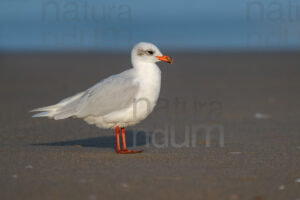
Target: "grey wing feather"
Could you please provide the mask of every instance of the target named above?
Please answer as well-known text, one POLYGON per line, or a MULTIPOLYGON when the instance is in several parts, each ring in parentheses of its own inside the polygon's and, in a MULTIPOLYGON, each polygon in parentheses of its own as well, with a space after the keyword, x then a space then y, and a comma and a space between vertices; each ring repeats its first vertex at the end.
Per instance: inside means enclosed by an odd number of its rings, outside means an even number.
POLYGON ((120 74, 112 76, 100 82, 86 91, 80 98, 63 107, 60 111, 55 117, 57 119, 64 118, 68 116, 84 117, 92 115, 97 116, 102 116, 114 111, 117 111, 126 108, 132 104, 134 98, 138 91, 139 85, 134 82, 132 71, 128 70, 120 74))

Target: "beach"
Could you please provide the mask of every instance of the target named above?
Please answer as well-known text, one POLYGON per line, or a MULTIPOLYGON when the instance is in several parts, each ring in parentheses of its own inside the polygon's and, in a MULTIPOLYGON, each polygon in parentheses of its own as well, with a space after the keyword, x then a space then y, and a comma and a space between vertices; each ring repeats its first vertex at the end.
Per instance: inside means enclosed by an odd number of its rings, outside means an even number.
POLYGON ((162 82, 159 102, 151 115, 140 124, 126 129, 129 149, 144 149, 143 154, 121 155, 115 153, 115 130, 104 130, 87 124, 80 119, 52 120, 44 118, 32 118, 29 111, 35 108, 54 104, 62 99, 87 89, 106 77, 130 68, 130 56, 125 54, 77 53, 28 53, 0 54, 0 106, 0 200, 34 200, 85 199, 89 200, 108 199, 156 199, 253 200, 300 199, 300 121, 300 53, 195 53, 167 53, 174 58, 174 64, 159 63, 162 74, 162 82))

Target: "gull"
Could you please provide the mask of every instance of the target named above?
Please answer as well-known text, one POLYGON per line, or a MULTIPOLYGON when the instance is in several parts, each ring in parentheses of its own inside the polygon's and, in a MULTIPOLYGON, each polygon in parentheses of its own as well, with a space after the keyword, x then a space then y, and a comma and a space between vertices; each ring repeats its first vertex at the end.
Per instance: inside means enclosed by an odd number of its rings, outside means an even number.
POLYGON ((81 118, 89 124, 93 124, 100 128, 109 129, 115 129, 116 133, 117 148, 115 152, 122 154, 140 153, 143 150, 128 150, 126 145, 125 128, 136 124, 145 119, 153 110, 157 102, 159 96, 161 84, 161 72, 156 63, 162 61, 173 64, 173 59, 167 55, 163 55, 157 47, 153 44, 144 42, 140 42, 134 46, 131 52, 131 56, 132 68, 118 74, 109 77, 99 82, 95 85, 85 91, 76 94, 70 97, 64 99, 54 105, 38 108, 30 112, 39 112, 32 117, 47 117, 51 119, 58 120, 65 119, 70 117, 77 118, 81 118), (120 129, 122 134, 123 149, 120 148, 120 129))

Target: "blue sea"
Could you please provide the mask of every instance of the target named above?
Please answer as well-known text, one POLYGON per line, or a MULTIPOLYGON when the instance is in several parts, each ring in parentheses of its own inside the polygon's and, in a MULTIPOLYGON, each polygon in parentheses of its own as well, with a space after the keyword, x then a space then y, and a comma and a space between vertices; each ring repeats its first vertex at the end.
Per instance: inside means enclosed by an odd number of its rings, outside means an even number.
POLYGON ((202 0, 172 1, 165 1, 153 0, 149 1, 127 0, 40 0, 0 0, 0 51, 4 52, 23 51, 73 51, 86 52, 93 51, 116 52, 128 51, 134 44, 140 41, 153 42, 161 48, 177 51, 287 51, 300 50, 300 0, 294 0, 275 1, 269 0, 249 0, 245 1, 229 0, 216 0, 206 1, 202 0))

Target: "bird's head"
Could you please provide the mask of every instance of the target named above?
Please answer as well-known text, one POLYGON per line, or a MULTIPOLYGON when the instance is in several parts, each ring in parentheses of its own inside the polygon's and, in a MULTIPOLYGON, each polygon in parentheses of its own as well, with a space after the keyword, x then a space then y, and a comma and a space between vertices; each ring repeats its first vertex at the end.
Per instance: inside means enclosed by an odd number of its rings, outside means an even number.
POLYGON ((154 63, 161 61, 163 61, 171 64, 173 63, 173 59, 170 57, 166 55, 163 55, 157 47, 153 44, 144 42, 139 42, 141 43, 136 44, 133 49, 131 54, 133 63, 134 62, 137 62, 154 63))

